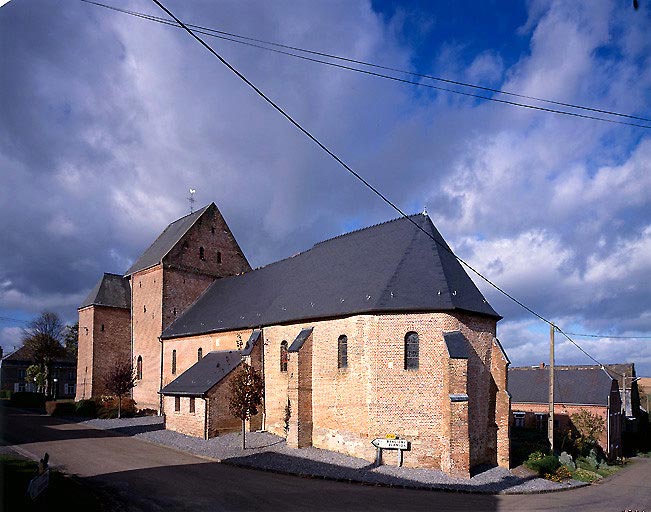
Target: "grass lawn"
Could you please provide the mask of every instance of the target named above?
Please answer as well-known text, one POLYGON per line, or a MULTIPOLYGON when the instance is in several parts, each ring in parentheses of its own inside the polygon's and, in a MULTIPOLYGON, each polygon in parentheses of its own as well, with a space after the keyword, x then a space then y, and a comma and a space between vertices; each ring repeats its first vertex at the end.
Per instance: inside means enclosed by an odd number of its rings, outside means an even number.
POLYGON ((107 511, 112 509, 109 503, 104 502, 88 487, 82 484, 77 480, 57 471, 50 471, 49 487, 33 503, 26 495, 26 491, 29 481, 36 475, 38 466, 36 462, 14 456, 0 455, 0 478, 2 487, 0 509, 4 511, 78 511, 107 511))

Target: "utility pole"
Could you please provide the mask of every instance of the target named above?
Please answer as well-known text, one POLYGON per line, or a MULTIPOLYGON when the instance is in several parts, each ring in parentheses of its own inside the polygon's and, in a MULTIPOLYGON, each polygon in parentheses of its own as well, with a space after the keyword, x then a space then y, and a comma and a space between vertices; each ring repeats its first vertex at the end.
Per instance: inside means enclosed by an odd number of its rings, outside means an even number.
POLYGON ((548 438, 550 445, 551 453, 554 454, 554 342, 555 326, 552 322, 550 325, 550 353, 549 376, 549 404, 548 427, 548 438))

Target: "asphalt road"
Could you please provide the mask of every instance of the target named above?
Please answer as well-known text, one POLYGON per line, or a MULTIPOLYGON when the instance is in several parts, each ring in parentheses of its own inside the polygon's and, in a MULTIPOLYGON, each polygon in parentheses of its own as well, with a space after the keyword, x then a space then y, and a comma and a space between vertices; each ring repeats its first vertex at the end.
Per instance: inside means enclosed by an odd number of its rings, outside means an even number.
POLYGON ((651 510, 651 460, 642 458, 600 484, 563 492, 538 495, 508 496, 494 496, 375 487, 280 475, 229 466, 129 437, 32 413, 1 407, 0 432, 3 442, 22 453, 41 457, 45 452, 49 452, 51 465, 78 477, 114 502, 113 509, 129 511, 161 511, 190 510, 194 512, 226 510, 264 511, 269 510, 374 510, 471 510, 476 511, 527 510, 606 511, 651 510))

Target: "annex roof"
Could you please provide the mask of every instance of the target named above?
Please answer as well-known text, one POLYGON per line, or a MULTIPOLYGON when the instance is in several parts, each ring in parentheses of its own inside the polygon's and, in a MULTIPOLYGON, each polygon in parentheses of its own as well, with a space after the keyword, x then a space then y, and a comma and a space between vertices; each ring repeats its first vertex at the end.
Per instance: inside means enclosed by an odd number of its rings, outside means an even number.
POLYGON ((289 347, 288 352, 293 353, 299 351, 305 342, 312 333, 313 331, 313 327, 302 329, 298 335, 289 347))
POLYGON ((122 308, 129 309, 131 298, 129 280, 120 275, 108 273, 105 273, 81 304, 78 309, 93 305, 122 308))
MULTIPOLYGON (((608 400, 614 380, 601 368, 593 366, 556 366, 554 374, 554 394, 556 403, 590 405, 608 405, 608 400)), ((511 403, 548 403, 549 395, 549 367, 516 367, 508 369, 508 391, 511 395, 511 403)))
POLYGON ((339 236, 316 244, 311 249, 297 255, 240 275, 216 280, 203 295, 163 332, 162 338, 170 338, 212 332, 250 328, 283 323, 377 312, 422 311, 467 311, 501 319, 488 303, 453 254, 426 214, 418 214, 397 219, 339 236), (426 233, 430 234, 438 243, 434 242, 426 233))
POLYGON ((242 356, 250 356, 255 346, 259 340, 261 335, 261 330, 253 330, 244 348, 241 353, 242 356))
POLYGON ((159 236, 145 251, 131 267, 126 271, 125 276, 129 276, 136 272, 149 268, 162 262, 162 260, 207 209, 214 205, 212 203, 204 207, 169 224, 159 236))
POLYGON ((469 354, 468 343, 463 333, 459 331, 443 332, 444 339, 450 358, 455 359, 469 359, 469 354))
POLYGON ((206 393, 238 366, 241 362, 241 355, 239 351, 212 351, 203 356, 200 360, 174 380, 161 389, 161 394, 166 395, 201 396, 206 393))

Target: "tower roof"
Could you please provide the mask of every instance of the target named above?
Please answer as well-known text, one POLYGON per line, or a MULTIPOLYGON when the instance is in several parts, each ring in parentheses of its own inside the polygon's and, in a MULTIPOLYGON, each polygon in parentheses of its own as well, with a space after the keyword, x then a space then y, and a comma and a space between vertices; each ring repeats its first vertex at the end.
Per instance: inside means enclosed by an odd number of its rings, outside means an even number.
POLYGON ((309 250, 294 256, 241 275, 216 280, 201 297, 164 331, 162 337, 167 338, 293 322, 379 312, 467 311, 495 318, 501 318, 488 303, 453 254, 426 214, 419 214, 400 218, 343 235, 318 243, 309 250))
POLYGON ((124 277, 120 275, 108 273, 105 273, 78 308, 80 309, 92 305, 122 308, 130 309, 130 289, 128 280, 124 277))
POLYGON ((204 207, 169 224, 159 236, 145 251, 130 268, 126 271, 125 276, 129 276, 137 272, 161 263, 163 259, 193 225, 209 208, 214 206, 214 202, 204 207))

